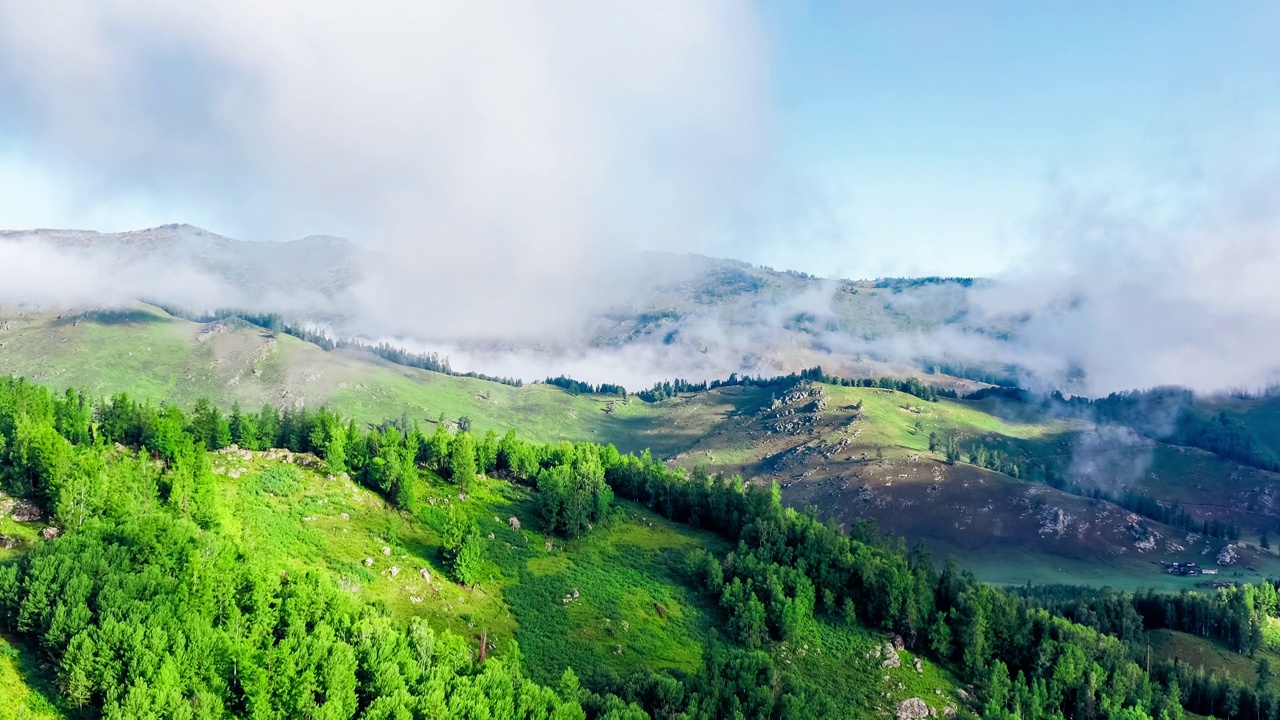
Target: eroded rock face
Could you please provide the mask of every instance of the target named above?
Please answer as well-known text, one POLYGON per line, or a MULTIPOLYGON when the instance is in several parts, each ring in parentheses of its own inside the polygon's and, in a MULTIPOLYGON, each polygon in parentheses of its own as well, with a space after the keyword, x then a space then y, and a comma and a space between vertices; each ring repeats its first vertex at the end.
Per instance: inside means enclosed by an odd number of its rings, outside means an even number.
POLYGON ((897 705, 896 716, 897 720, 921 720, 930 716, 928 705, 921 698, 908 698, 897 705))

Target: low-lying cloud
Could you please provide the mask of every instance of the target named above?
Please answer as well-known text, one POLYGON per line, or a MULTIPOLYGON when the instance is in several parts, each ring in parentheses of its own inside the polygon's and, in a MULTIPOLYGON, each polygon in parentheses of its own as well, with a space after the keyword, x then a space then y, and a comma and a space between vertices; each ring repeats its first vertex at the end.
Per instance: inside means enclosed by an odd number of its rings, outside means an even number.
POLYGON ((444 3, 390 2, 375 9, 338 2, 281 5, 219 0, 142 8, 128 0, 87 0, 63 5, 57 13, 19 3, 0 3, 0 129, 46 162, 57 164, 97 195, 140 188, 177 204, 195 198, 254 239, 290 239, 317 232, 345 234, 378 254, 356 292, 371 324, 383 330, 439 336, 541 334, 560 329, 626 282, 626 263, 637 248, 694 248, 730 220, 766 153, 768 77, 764 43, 751 7, 726 1, 611 4, 568 2, 533 7, 519 2, 444 3))
MULTIPOLYGON (((144 296, 194 308, 235 306, 346 317, 348 333, 448 350, 464 368, 531 378, 559 372, 633 384, 680 375, 698 380, 738 372, 783 372, 818 363, 839 370, 905 371, 925 358, 1020 368, 1025 385, 1093 394, 1172 383, 1204 391, 1265 387, 1278 381, 1280 313, 1274 281, 1280 272, 1280 156, 1261 131, 1192 152, 1194 172, 1155 172, 1111 183, 1059 183, 1049 189, 1043 211, 1018 229, 1034 242, 1019 270, 951 298, 956 322, 863 326, 842 322, 843 285, 815 280, 792 293, 722 304, 700 301, 620 345, 594 344, 618 313, 662 310, 653 266, 639 261, 638 251, 708 249, 767 207, 800 206, 811 221, 822 213, 814 195, 776 178, 768 47, 752 7, 732 2, 659 2, 617 6, 568 2, 536 8, 516 2, 380 4, 377 12, 337 1, 297 6, 207 0, 142 9, 130 0, 61 3, 58 14, 24 3, 0 3, 0 130, 36 160, 61 169, 97 198, 140 191, 178 206, 196 200, 248 239, 291 239, 318 232, 350 236, 361 249, 361 268, 339 296, 315 291, 253 292, 204 267, 0 240, 0 301, 58 305, 110 304, 144 296)), ((892 298, 885 316, 910 316, 934 296, 908 290, 892 298)), ((785 211, 758 222, 785 237, 785 211)))

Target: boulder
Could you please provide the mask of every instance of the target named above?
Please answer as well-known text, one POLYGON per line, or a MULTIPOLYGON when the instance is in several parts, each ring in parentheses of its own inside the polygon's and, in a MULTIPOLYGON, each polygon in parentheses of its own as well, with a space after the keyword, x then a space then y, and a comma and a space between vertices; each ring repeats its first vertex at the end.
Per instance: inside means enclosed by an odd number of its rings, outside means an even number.
POLYGON ((431 579, 431 574, 427 568, 423 568, 420 570, 420 574, 424 581, 430 583, 431 579))
POLYGON ((21 541, 17 538, 12 537, 5 535, 0 535, 0 549, 12 549, 18 546, 21 541))
POLYGON ((39 507, 25 500, 19 500, 14 506, 11 515, 12 519, 19 522, 33 522, 43 520, 43 513, 39 507))
POLYGON ((896 716, 897 720, 921 720, 929 716, 929 709, 926 703, 922 699, 913 697, 902 701, 897 705, 896 716))
POLYGON ((51 540, 59 537, 62 533, 61 529, 55 526, 48 526, 43 528, 40 533, 42 538, 46 540, 51 540))
POLYGON ((391 566, 389 569, 390 574, 393 578, 397 576, 401 570, 396 566, 391 566))
POLYGON ((374 563, 374 559, 370 557, 366 557, 363 561, 366 567, 372 567, 374 563))
POLYGON ((517 517, 512 516, 508 519, 508 523, 511 529, 517 531, 521 529, 521 524, 517 517))
POLYGON ((384 546, 382 549, 382 554, 384 554, 384 556, 390 556, 391 554, 391 549, 388 547, 384 546))
POLYGON ((898 668, 901 664, 901 658, 891 644, 886 643, 883 649, 885 658, 881 663, 881 667, 892 668, 898 668))

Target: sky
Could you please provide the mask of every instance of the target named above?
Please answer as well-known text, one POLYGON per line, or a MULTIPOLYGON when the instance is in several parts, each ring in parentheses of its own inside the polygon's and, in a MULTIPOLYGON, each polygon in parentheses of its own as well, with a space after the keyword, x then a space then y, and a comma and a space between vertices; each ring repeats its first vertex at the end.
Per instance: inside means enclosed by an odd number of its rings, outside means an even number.
POLYGON ((393 250, 427 248, 433 253, 464 236, 493 255, 635 250, 691 250, 832 276, 1011 275, 1074 242, 1058 233, 1063 205, 1100 196, 1118 213, 1177 217, 1242 174, 1267 174, 1277 159, 1273 128, 1280 125, 1280 7, 1272 3, 1135 2, 653 3, 646 8, 555 3, 540 17, 519 4, 477 3, 465 10, 425 4, 376 2, 353 17, 337 3, 315 3, 313 12, 255 10, 250 2, 191 3, 187 10, 143 8, 128 0, 59 4, 60 12, 18 0, 0 2, 0 227, 77 227, 116 231, 182 221, 245 239, 288 239, 309 234, 338 234, 393 250))

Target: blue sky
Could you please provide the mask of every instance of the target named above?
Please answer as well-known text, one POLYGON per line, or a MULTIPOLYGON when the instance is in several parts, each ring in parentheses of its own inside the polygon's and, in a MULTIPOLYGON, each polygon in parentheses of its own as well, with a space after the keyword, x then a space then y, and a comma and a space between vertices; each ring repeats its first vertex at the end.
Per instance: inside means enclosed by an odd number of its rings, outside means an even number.
POLYGON ((1259 3, 1155 2, 1005 3, 766 3, 773 40, 779 130, 789 163, 829 187, 847 233, 845 248, 862 247, 888 272, 991 272, 1027 248, 1028 221, 1060 183, 1096 184, 1104 189, 1188 172, 1235 133, 1246 143, 1280 107, 1280 5, 1259 3))
MULTIPOLYGON (((803 211, 774 220, 767 235, 748 244, 715 246, 745 259, 825 273, 867 276, 898 274, 995 274, 1035 256, 1045 209, 1064 188, 1104 194, 1156 192, 1215 179, 1222 156, 1271 154, 1280 116, 1280 6, 1273 3, 1163 2, 1047 2, 759 3, 752 9, 760 43, 707 59, 714 72, 760 86, 764 101, 754 105, 771 171, 807 197, 803 211)), ((118 177, 111 151, 80 153, 79 137, 92 125, 75 125, 62 136, 30 129, 50 120, 54 102, 30 103, 31 91, 22 89, 31 60, 10 35, 0 32, 0 104, 9 99, 22 117, 0 120, 0 227, 75 226, 117 230, 185 221, 235 236, 254 237, 260 216, 237 214, 243 197, 216 197, 219 184, 189 183, 177 174, 201 173, 201 167, 174 168, 172 183, 158 170, 118 177)), ((345 226, 319 227, 292 222, 287 231, 344 232, 345 226)), ((72 96, 78 89, 54 84, 41 92, 72 96)))

